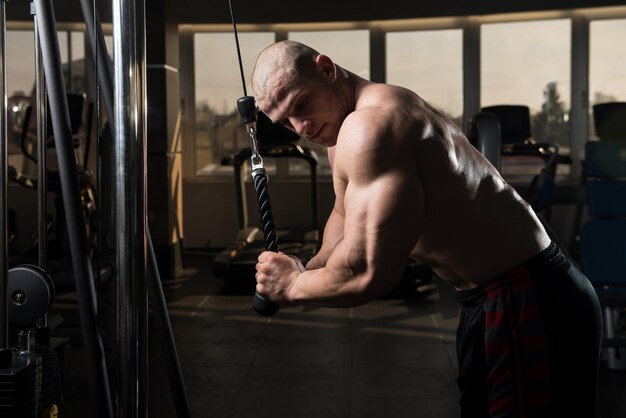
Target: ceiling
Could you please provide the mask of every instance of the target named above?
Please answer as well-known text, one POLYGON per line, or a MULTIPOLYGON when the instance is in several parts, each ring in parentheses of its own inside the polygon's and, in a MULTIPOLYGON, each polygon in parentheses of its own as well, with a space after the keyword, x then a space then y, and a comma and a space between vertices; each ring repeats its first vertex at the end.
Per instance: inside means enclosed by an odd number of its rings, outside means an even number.
MULTIPOLYGON (((366 0, 352 1, 320 0, 307 2, 290 0, 272 0, 264 2, 248 0, 232 0, 237 22, 258 24, 279 23, 344 22, 432 17, 447 17, 535 11, 562 10, 591 7, 626 5, 625 0, 538 0, 496 1, 480 0, 396 1, 366 0)), ((150 8, 167 7, 169 14, 173 10, 178 14, 178 23, 201 24, 230 23, 230 16, 228 0, 150 0, 146 5, 146 13, 150 13, 150 8)), ((55 14, 57 22, 81 22, 83 18, 81 12, 79 0, 60 0, 55 3, 55 14)), ((7 21, 31 21, 27 2, 6 2, 7 21)), ((111 21, 111 1, 96 1, 102 22, 111 21)))

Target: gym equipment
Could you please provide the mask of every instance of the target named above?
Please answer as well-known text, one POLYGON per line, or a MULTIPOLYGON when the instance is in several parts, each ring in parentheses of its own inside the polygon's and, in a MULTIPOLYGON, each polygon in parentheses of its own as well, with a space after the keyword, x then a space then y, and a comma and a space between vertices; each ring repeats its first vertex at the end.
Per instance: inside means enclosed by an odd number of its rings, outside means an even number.
POLYGON ((38 319, 45 315, 52 305, 54 299, 55 291, 54 283, 48 274, 38 266, 23 265, 9 270, 8 284, 9 308, 9 320, 11 324, 21 327, 32 327, 38 319))
POLYGON ((146 272, 147 262, 146 233, 147 223, 146 192, 146 117, 147 110, 145 68, 145 2, 123 0, 113 2, 113 41, 115 53, 113 62, 114 84, 114 133, 116 169, 115 173, 116 207, 116 251, 118 286, 117 297, 118 309, 117 313, 116 372, 117 408, 119 416, 140 417, 147 415, 147 392, 148 340, 147 329, 148 309, 146 272))
MULTIPOLYGON (((311 150, 296 143, 299 138, 296 134, 279 125, 272 124, 268 117, 259 112, 257 122, 258 152, 262 158, 271 158, 275 159, 288 158, 298 159, 306 162, 309 168, 311 217, 310 224, 302 228, 290 227, 281 228, 274 226, 273 230, 282 252, 298 257, 304 265, 318 251, 320 234, 318 226, 317 155, 311 150)), ((242 283, 252 283, 258 255, 266 248, 262 229, 256 226, 251 226, 248 221, 245 186, 242 176, 242 170, 253 155, 251 148, 243 148, 238 153, 222 158, 222 165, 232 166, 234 171, 239 229, 238 235, 234 242, 213 258, 213 276, 226 280, 226 284, 236 285, 242 283)))
MULTIPOLYGON (((310 225, 300 228, 292 227, 275 229, 276 236, 281 245, 281 251, 296 256, 305 264, 316 252, 320 235, 317 220, 318 216, 317 167, 318 160, 316 154, 308 148, 297 145, 298 135, 278 125, 272 124, 264 114, 258 113, 257 134, 259 141, 259 154, 264 158, 292 158, 304 161, 309 165, 311 217, 310 225)), ((215 277, 223 278, 229 283, 234 284, 238 281, 251 282, 250 278, 254 276, 256 260, 259 254, 264 249, 263 232, 260 228, 249 224, 247 213, 247 202, 245 190, 245 183, 242 177, 242 170, 252 156, 252 148, 243 148, 238 153, 222 158, 222 165, 233 166, 236 190, 239 233, 234 243, 226 248, 215 257, 213 263, 213 273, 215 277)))
POLYGON ((595 104, 593 107, 593 117, 596 134, 601 140, 626 139, 626 125, 624 122, 626 118, 626 102, 608 102, 606 103, 595 104))
POLYGON ((619 324, 626 316, 626 259, 624 255, 626 251, 626 179, 626 140, 601 140, 587 143, 585 148, 587 179, 586 184, 588 207, 590 218, 583 226, 580 239, 580 254, 582 270, 595 288, 604 312, 604 334, 603 345, 606 349, 608 369, 626 369, 626 334, 619 324))
MULTIPOLYGON (((259 152, 256 136, 256 125, 257 117, 255 100, 252 96, 247 96, 244 87, 244 97, 240 98, 237 103, 237 107, 241 117, 242 122, 246 128, 249 135, 252 153, 250 160, 252 180, 257 194, 260 216, 265 243, 265 248, 269 251, 278 252, 279 249, 267 187, 267 174, 264 167, 262 158, 259 152)), ((258 313, 265 316, 273 316, 279 311, 279 305, 275 303, 255 292, 253 299, 253 309, 258 313)))
MULTIPOLYGON (((46 318, 46 314, 51 307, 54 297, 54 284, 43 268, 31 265, 20 266, 7 270, 9 264, 7 236, 6 200, 8 165, 5 146, 7 137, 6 108, 2 107, 0 114, 2 121, 2 156, 1 161, 2 206, 0 204, 2 236, 0 240, 2 246, 0 288, 1 355, 0 368, 0 415, 4 417, 41 417, 45 408, 58 408, 57 403, 63 404, 63 387, 68 385, 64 366, 68 345, 68 339, 50 339, 46 318), (35 334, 35 347, 31 350, 31 332, 34 328, 35 334)), ((2 39, 2 74, 4 78, 5 48, 5 17, 4 13, 5 1, 1 2, 0 32, 2 39)), ((38 209, 40 222, 45 208, 46 180, 38 182, 38 209)), ((41 266, 45 265, 45 227, 43 227, 43 236, 39 241, 39 261, 41 266)), ((6 95, 3 78, 2 83, 2 102, 6 104, 6 95)), ((39 175, 45 167, 40 156, 38 165, 39 175)), ((40 144, 39 148, 45 153, 45 146, 40 144)), ((42 222, 38 223, 40 234, 42 229, 42 222)))
MULTIPOLYGON (((71 131, 74 141, 73 143, 75 148, 78 148, 80 142, 74 136, 78 134, 83 122, 83 113, 85 105, 85 98, 83 94, 78 94, 72 93, 67 95, 68 111, 69 109, 71 131)), ((32 106, 28 104, 24 110, 22 129, 20 140, 20 147, 24 155, 36 164, 41 155, 35 156, 29 152, 28 147, 32 110, 32 106)), ((51 119, 44 118, 46 114, 50 114, 50 108, 46 113, 38 106, 37 112, 44 116, 43 121, 44 125, 39 125, 37 133, 46 139, 46 147, 50 148, 54 148, 54 143, 52 133, 51 119), (46 126, 44 130, 42 126, 46 126)), ((37 83, 41 85, 40 89, 43 89, 43 83, 37 83)), ((43 120, 38 118, 38 122, 43 120)))
MULTIPOLYGON (((229 0, 229 5, 243 90, 244 96, 237 100, 237 108, 244 126, 249 136, 251 153, 250 160, 252 180, 257 195, 260 217, 264 239, 265 249, 269 251, 279 252, 277 234, 275 229, 267 185, 267 174, 264 167, 262 157, 257 140, 257 112, 254 97, 247 95, 247 91, 235 18, 231 0, 229 0)), ((254 241, 253 235, 248 235, 237 244, 238 248, 229 250, 226 254, 222 253, 217 259, 217 268, 213 270, 220 276, 221 271, 229 271, 232 267, 232 261, 242 253, 245 246, 254 241), (224 269, 224 265, 229 266, 224 269)), ((272 316, 278 312, 279 306, 270 300, 255 292, 252 305, 254 310, 258 313, 265 316, 272 316)), ((240 190, 241 185, 240 178, 240 163, 235 168, 236 182, 240 196, 244 196, 240 190)), ((315 197, 314 208, 314 225, 317 225, 317 216, 316 211, 317 205, 315 197)), ((245 209, 241 203, 239 206, 240 214, 245 214, 245 209)), ((254 277, 254 268, 250 272, 250 277, 254 277)), ((312 164, 312 173, 316 173, 314 168, 315 164, 312 164)), ((262 251, 258 249, 254 254, 258 254, 262 251)), ((247 227, 242 224, 240 215, 240 226, 247 227)), ((251 258, 256 261, 256 255, 251 258)), ((253 261, 252 266, 257 263, 253 261)))
MULTIPOLYGON (((38 38, 35 44, 36 84, 36 100, 28 99, 24 105, 21 120, 20 147, 24 156, 37 164, 37 177, 31 178, 17 171, 14 167, 10 167, 10 180, 25 187, 38 189, 38 232, 29 245, 22 248, 12 248, 10 266, 36 263, 47 271, 59 288, 74 286, 71 276, 71 258, 69 252, 69 239, 65 222, 59 173, 48 169, 46 150, 54 147, 52 128, 46 112, 43 73, 41 63, 38 38), (47 212, 48 191, 53 192, 56 217, 47 212), (36 133, 37 153, 32 152, 33 144, 31 125, 36 125, 36 133), (37 112, 36 124, 32 122, 33 107, 37 112), (51 248, 51 260, 48 266, 47 248, 51 248)), ((95 187, 92 173, 83 166, 77 166, 82 206, 88 233, 89 252, 91 256, 95 251, 96 245, 95 214, 96 216, 95 187)), ((70 116, 71 131, 73 136, 77 134, 83 123, 84 94, 68 94, 67 99, 70 116)), ((100 274, 100 278, 111 275, 106 271, 100 274)), ((75 137, 74 148, 80 143, 75 137)), ((37 36, 37 25, 35 24, 35 35, 37 36)))
POLYGON ((482 155, 484 155, 495 168, 500 172, 501 166, 501 154, 502 150, 501 129, 497 116, 486 112, 482 112, 477 114, 472 118, 469 139, 471 143, 475 146, 482 155))
MULTIPOLYGON (((626 140, 626 125, 624 122, 626 119, 626 102, 607 102, 593 105, 593 118, 595 131, 596 135, 600 141, 613 140, 626 140)), ((584 207, 587 203, 585 194, 587 178, 586 161, 581 160, 582 171, 580 181, 580 190, 577 202, 574 218, 571 245, 572 250, 577 252, 580 248, 580 230, 583 219, 584 207)))
MULTIPOLYGON (((269 251, 279 252, 279 250, 273 223, 273 219, 269 197, 267 190, 267 175, 263 163, 262 158, 259 153, 256 138, 256 123, 257 119, 256 104, 254 98, 247 95, 246 85, 233 8, 231 0, 229 0, 229 8, 231 16, 239 66, 244 96, 237 101, 237 108, 243 123, 249 136, 252 152, 251 162, 252 172, 252 177, 259 203, 259 207, 265 242, 265 248, 269 251)), ((253 309, 259 314, 267 316, 272 316, 278 312, 279 306, 255 292, 253 299, 253 309)))
POLYGON ((500 125, 501 139, 501 144, 521 144, 526 143, 531 136, 530 113, 529 107, 524 105, 494 105, 481 108, 481 113, 487 113, 496 117, 500 125))
POLYGON ((70 122, 69 112, 67 103, 53 7, 49 0, 35 0, 36 20, 39 27, 39 40, 41 44, 43 63, 49 100, 56 152, 58 161, 65 216, 68 230, 75 285, 80 300, 79 307, 83 337, 88 359, 88 366, 93 377, 91 384, 98 411, 104 417, 113 417, 112 405, 101 335, 98 329, 95 284, 88 251, 86 231, 80 193, 70 122))
MULTIPOLYGON (((149 273, 147 277, 148 294, 154 314, 159 324, 158 328, 158 335, 162 343, 166 360, 166 365, 176 411, 179 418, 186 418, 190 416, 186 387, 183 379, 182 372, 170 322, 150 233, 146 224, 145 229, 146 248, 148 253, 149 273)), ((90 49, 96 63, 98 79, 101 83, 101 89, 106 110, 109 118, 109 126, 116 126, 117 115, 114 111, 114 83, 101 24, 97 12, 89 0, 81 0, 81 7, 88 33, 90 49)), ((132 405, 120 405, 120 414, 125 416, 136 413, 139 408, 146 409, 147 382, 137 376, 130 384, 136 384, 140 391, 138 395, 138 404, 132 405)), ((102 154, 103 164, 103 169, 112 172, 116 169, 114 159, 112 155, 113 141, 109 140, 104 143, 102 154)), ((102 218, 105 224, 103 228, 112 228, 114 222, 110 217, 114 214, 106 212, 102 218)), ((114 191, 109 183, 103 187, 105 193, 111 196, 114 191)), ((112 243, 107 243, 111 250, 117 251, 117 246, 112 243)), ((125 349, 132 349, 132 341, 127 341, 125 349)), ((124 375, 124 370, 117 370, 120 375, 124 375)), ((130 306, 129 309, 137 309, 139 306, 130 306)), ((147 367, 147 358, 142 366, 147 367)), ((123 335, 119 338, 128 338, 128 335, 123 335)), ((102 401, 111 401, 101 398, 102 401)), ((106 407, 111 408, 108 403, 106 407)))
MULTIPOLYGON (((559 155, 559 148, 556 143, 536 142, 532 139, 530 111, 527 105, 495 105, 481 108, 481 115, 486 114, 494 116, 500 124, 501 156, 528 156, 539 157, 544 164, 539 174, 534 176, 528 188, 520 193, 533 208, 537 212, 549 210, 558 164, 571 164, 571 157, 559 155)), ((478 117, 484 119, 483 115, 478 117)))
POLYGON ((63 391, 69 390, 73 383, 66 367, 69 355, 69 344, 68 339, 52 338, 45 351, 32 351, 27 354, 16 351, 12 352, 12 366, 5 368, 0 368, 0 416, 7 418, 42 417, 46 409, 54 409, 63 411, 63 391))
POLYGON ((7 102, 6 79, 6 0, 0 0, 0 116, 0 237, 0 368, 10 367, 12 363, 12 355, 9 343, 8 302, 7 288, 8 284, 8 263, 9 259, 8 238, 8 200, 7 196, 8 182, 8 151, 7 110, 6 106, 7 102))
POLYGON ((0 369, 0 417, 40 417, 46 408, 64 408, 63 394, 73 383, 65 367, 69 344, 69 338, 50 338, 48 333, 42 339, 40 329, 47 329, 47 324, 41 328, 37 328, 52 305, 55 292, 54 283, 47 273, 36 266, 24 265, 8 270, 8 315, 10 326, 10 338, 13 348, 10 366, 0 369), (35 334, 35 345, 31 348, 31 335, 34 328, 35 334))
MULTIPOLYGON (((36 24, 41 30, 38 37, 42 47, 43 66, 45 70, 52 125, 54 132, 54 144, 59 162, 59 181, 63 196, 64 210, 58 211, 66 216, 75 287, 78 294, 83 340, 87 352, 88 366, 92 379, 90 384, 99 416, 113 418, 113 412, 103 345, 98 325, 96 299, 90 253, 87 246, 84 206, 79 203, 84 199, 78 178, 68 111, 67 97, 65 93, 53 11, 49 0, 37 0, 32 10, 36 10, 36 24)), ((147 358, 140 355, 131 363, 134 351, 140 352, 147 347, 147 327, 142 325, 141 316, 147 313, 147 299, 150 295, 152 307, 159 322, 158 331, 164 342, 165 355, 176 407, 179 417, 188 417, 189 413, 184 385, 162 290, 151 239, 146 229, 142 239, 138 234, 133 238, 140 241, 145 239, 152 274, 147 282, 137 283, 121 273, 125 278, 119 298, 125 311, 120 313, 118 320, 128 326, 114 341, 122 341, 118 349, 126 363, 118 373, 119 379, 117 383, 119 414, 125 416, 138 416, 147 414, 147 379, 141 377, 147 374, 147 358), (132 293, 124 287, 129 284, 136 287, 132 293), (136 372, 134 376, 128 376, 131 369, 136 372), (127 303, 133 297, 133 303, 127 303), (133 318, 138 320, 131 324, 133 318)), ((81 2, 96 63, 102 63, 98 67, 98 73, 105 87, 103 93, 110 123, 119 131, 119 125, 114 125, 113 86, 102 30, 92 3, 87 0, 81 2), (104 50, 103 59, 99 60, 97 50, 104 50)), ((14 291, 18 321, 29 322, 43 309, 41 303, 29 303, 25 312, 31 316, 24 318, 25 305, 29 299, 28 294, 41 294, 33 301, 46 302, 45 289, 52 293, 53 285, 48 288, 43 273, 34 270, 25 272, 20 268, 21 274, 29 275, 26 284, 16 284, 14 291)), ((33 353, 26 359, 29 365, 34 360, 45 367, 59 363, 55 356, 51 356, 53 346, 51 342, 42 356, 35 358, 33 353)), ((137 269, 138 277, 145 274, 140 272, 142 265, 132 257, 122 254, 118 257, 127 274, 130 269, 137 269)), ((10 350, 6 350, 8 361, 1 363, 0 368, 7 364, 10 369, 0 369, 11 373, 21 372, 10 350)), ((20 404, 36 405, 36 416, 40 416, 39 400, 33 401, 29 398, 20 398, 20 404)), ((124 216, 131 217, 136 213, 135 208, 121 209, 124 216)), ((26 348, 29 339, 22 337, 26 334, 21 331, 19 340, 26 348)), ((26 383, 31 383, 34 374, 25 374, 26 383)), ((139 223, 146 224, 145 210, 143 216, 139 215, 139 223)), ((134 23, 140 26, 145 19, 142 15, 134 23)), ((141 33, 145 35, 144 31, 131 29, 127 33, 141 33)), ((138 200, 145 199, 145 191, 137 196, 138 200)), ((128 253, 129 247, 122 250, 114 244, 116 250, 128 253)), ((37 389, 31 390, 30 386, 25 386, 30 393, 38 393, 37 389)), ((146 64, 141 56, 136 65, 146 64)), ((21 410, 15 412, 21 417, 27 414, 21 410)), ((145 103, 145 97, 138 97, 137 102, 145 103)), ((0 410, 5 417, 4 412, 13 414, 13 410, 0 410)), ((119 203, 109 193, 109 200, 119 203)), ((141 77, 141 71, 135 71, 136 76, 141 77)), ((108 149, 113 147, 112 141, 108 142, 108 149)), ((50 410, 56 409, 56 405, 50 405, 50 410)), ((120 96, 128 99, 128 93, 120 96)), ((132 158, 129 165, 136 164, 132 158)), ((47 181, 38 182, 46 186, 47 181)), ((115 38, 124 38, 118 34, 115 38)), ((129 74, 128 70, 120 73, 129 74)), ((96 210, 89 205, 89 210, 96 210)), ((2 197, 6 196, 3 190, 2 197)))

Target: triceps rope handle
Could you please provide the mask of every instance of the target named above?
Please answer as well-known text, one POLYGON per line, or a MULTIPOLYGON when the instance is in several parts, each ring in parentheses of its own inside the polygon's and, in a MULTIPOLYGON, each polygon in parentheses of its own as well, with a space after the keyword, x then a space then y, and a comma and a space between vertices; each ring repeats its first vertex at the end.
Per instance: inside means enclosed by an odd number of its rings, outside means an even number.
MULTIPOLYGON (((261 223, 264 236, 266 250, 276 252, 280 251, 275 230, 267 185, 268 177, 264 167, 262 158, 259 152, 256 136, 256 127, 257 117, 255 99, 251 96, 244 96, 237 100, 237 107, 242 121, 246 128, 250 141, 252 154, 251 159, 251 172, 253 184, 256 191, 261 223)), ((266 316, 272 316, 277 313, 279 309, 279 305, 262 296, 258 293, 255 293, 252 304, 255 311, 260 314, 266 316)))

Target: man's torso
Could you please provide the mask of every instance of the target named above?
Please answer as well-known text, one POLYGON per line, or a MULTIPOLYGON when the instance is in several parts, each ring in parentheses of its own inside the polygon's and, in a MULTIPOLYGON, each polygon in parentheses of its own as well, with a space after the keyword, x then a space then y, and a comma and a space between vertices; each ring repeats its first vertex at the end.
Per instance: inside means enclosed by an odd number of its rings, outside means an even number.
MULTIPOLYGON (((377 108, 392 126, 390 135, 374 139, 381 142, 380 152, 385 152, 385 141, 402 141, 404 153, 415 159, 418 173, 415 182, 416 194, 403 197, 417 200, 420 229, 414 238, 415 245, 409 256, 432 267, 439 277, 459 288, 469 288, 487 281, 520 264, 548 246, 550 240, 532 210, 502 178, 495 168, 488 163, 450 120, 433 109, 416 95, 402 88, 379 84, 366 84, 359 91, 356 110, 377 108)), ((342 170, 333 170, 336 199, 343 199, 346 186, 350 180, 336 174, 342 170)), ((340 143, 342 136, 340 132, 338 146, 331 153, 350 150, 348 145, 340 143)), ((334 157, 343 165, 350 159, 334 157)), ((358 159, 358 150, 351 150, 354 154, 358 159)), ((398 155, 397 158, 407 158, 407 155, 398 155)))

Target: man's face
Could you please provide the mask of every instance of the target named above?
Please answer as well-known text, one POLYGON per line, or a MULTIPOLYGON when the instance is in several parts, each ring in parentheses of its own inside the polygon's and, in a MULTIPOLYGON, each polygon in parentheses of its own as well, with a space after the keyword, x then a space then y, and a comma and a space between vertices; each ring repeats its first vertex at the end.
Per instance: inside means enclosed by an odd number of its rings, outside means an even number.
POLYGON ((275 123, 279 123, 308 140, 318 144, 330 147, 336 144, 338 132, 342 122, 346 115, 341 109, 341 104, 336 86, 329 80, 322 77, 316 77, 297 82, 286 82, 278 76, 272 93, 264 100, 257 103, 262 111, 275 123))

